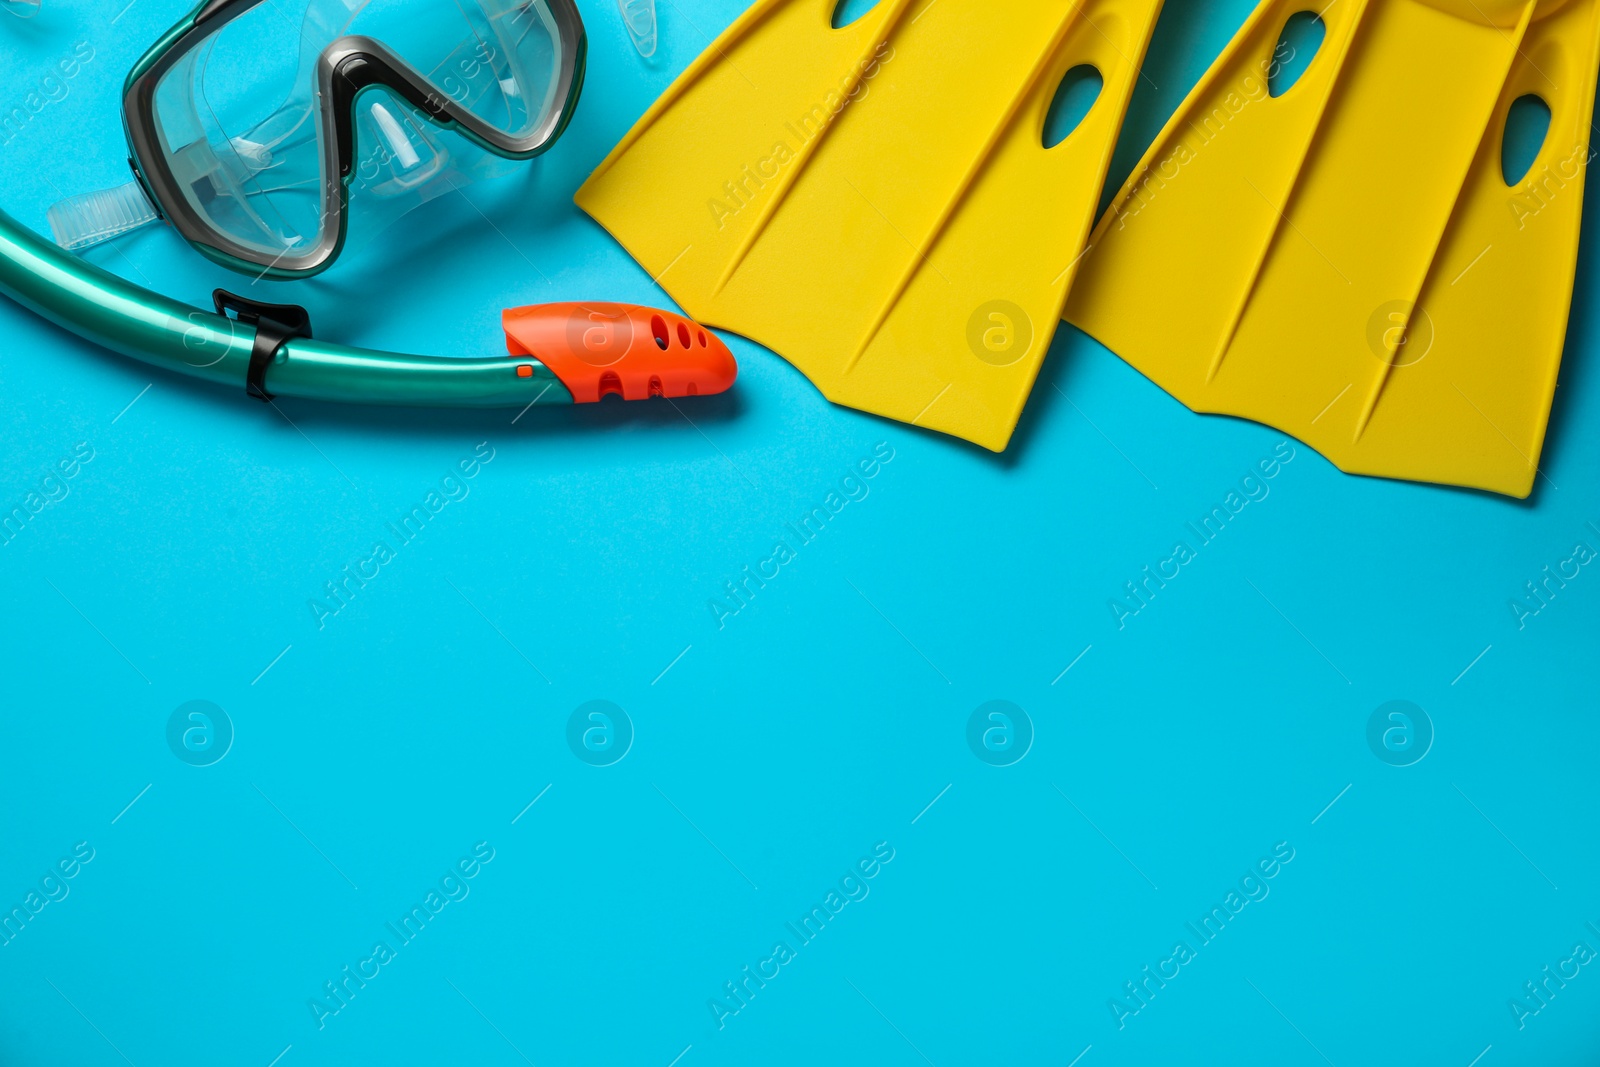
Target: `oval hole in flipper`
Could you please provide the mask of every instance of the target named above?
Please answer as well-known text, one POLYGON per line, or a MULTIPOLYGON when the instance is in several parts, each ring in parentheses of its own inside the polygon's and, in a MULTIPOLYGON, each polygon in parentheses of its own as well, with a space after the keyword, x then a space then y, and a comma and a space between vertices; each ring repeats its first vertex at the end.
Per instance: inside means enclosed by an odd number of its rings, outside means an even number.
POLYGON ((1043 145, 1047 149, 1056 147, 1076 131, 1099 99, 1104 85, 1104 79, 1099 70, 1091 64, 1082 64, 1067 71, 1059 85, 1046 115, 1043 133, 1043 145))
POLYGON ((1515 100, 1509 109, 1502 144, 1502 177, 1509 188, 1520 184, 1532 168, 1547 140, 1552 118, 1552 112, 1547 102, 1537 94, 1527 94, 1515 100))
POLYGON ((1270 95, 1275 98, 1283 96, 1298 83, 1321 49, 1326 36, 1326 25, 1320 16, 1312 11, 1300 11, 1290 16, 1283 28, 1268 67, 1268 86, 1270 95))
POLYGON ((836 29, 843 28, 854 23, 867 14, 876 7, 880 0, 838 0, 832 16, 832 26, 836 29))

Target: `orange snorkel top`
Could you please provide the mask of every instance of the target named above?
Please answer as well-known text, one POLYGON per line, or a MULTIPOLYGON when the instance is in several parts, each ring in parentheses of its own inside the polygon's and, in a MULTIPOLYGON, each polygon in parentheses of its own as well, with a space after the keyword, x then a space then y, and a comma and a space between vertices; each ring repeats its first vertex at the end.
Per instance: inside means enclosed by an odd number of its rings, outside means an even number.
MULTIPOLYGON (((716 394, 728 390, 737 378, 737 364, 727 345, 706 327, 675 313, 629 304, 590 302, 567 302, 504 310, 502 320, 511 357, 536 359, 556 375, 578 403, 594 403, 613 393, 627 400, 716 394)), ((517 369, 524 376, 534 374, 531 363, 517 369)))

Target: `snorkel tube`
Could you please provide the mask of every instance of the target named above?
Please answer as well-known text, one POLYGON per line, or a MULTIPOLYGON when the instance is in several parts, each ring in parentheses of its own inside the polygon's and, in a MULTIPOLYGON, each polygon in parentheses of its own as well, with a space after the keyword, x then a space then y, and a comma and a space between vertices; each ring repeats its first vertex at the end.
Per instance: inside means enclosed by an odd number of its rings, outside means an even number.
POLYGON ((509 357, 465 358, 410 355, 349 347, 312 339, 303 308, 258 304, 217 290, 217 311, 198 309, 134 284, 53 245, 0 210, 0 293, 89 342, 159 367, 244 390, 263 400, 286 396, 338 402, 412 406, 520 407, 597 401, 612 393, 628 399, 716 394, 731 387, 738 371, 727 345, 699 325, 667 312, 616 304, 567 304, 509 310, 503 314, 509 357))

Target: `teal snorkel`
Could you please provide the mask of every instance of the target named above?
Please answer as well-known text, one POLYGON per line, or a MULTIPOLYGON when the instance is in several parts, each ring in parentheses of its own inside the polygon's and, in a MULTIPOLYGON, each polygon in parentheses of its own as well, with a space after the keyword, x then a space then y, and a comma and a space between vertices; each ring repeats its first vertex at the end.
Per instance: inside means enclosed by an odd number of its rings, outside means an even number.
POLYGON ((511 357, 469 359, 390 353, 313 340, 301 310, 298 322, 284 322, 286 306, 254 304, 219 292, 219 307, 235 308, 240 317, 193 307, 141 287, 54 246, 0 210, 0 292, 64 329, 101 346, 161 368, 250 391, 262 399, 287 396, 338 402, 420 406, 515 407, 594 401, 614 393, 628 399, 720 393, 731 386, 737 371, 731 353, 721 341, 696 324, 669 313, 616 304, 563 304, 507 311, 503 317, 511 357))
MULTIPOLYGON (((42 239, 0 211, 0 292, 54 323, 98 345, 165 369, 244 389, 260 329, 257 325, 183 304, 118 277, 42 239)), ((407 355, 352 348, 293 336, 277 346, 270 366, 271 394, 343 402, 461 406, 518 406, 533 403, 572 403, 572 395, 547 366, 537 363, 531 376, 518 377, 507 359, 463 359, 407 355)))

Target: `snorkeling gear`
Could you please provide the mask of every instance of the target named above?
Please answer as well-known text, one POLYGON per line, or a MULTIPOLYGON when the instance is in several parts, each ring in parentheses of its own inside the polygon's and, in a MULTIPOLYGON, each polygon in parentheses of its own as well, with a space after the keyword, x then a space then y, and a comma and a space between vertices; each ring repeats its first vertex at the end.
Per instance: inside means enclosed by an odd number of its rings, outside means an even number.
POLYGON ((206 0, 151 48, 130 73, 124 86, 124 122, 136 180, 118 189, 77 197, 51 208, 51 228, 64 248, 83 248, 163 216, 201 253, 224 266, 258 275, 292 278, 317 274, 338 256, 347 238, 349 209, 367 210, 373 231, 425 200, 544 152, 561 135, 574 111, 584 74, 584 30, 574 0, 310 0, 299 28, 284 17, 279 4, 260 0, 206 0))
POLYGON ((732 386, 737 369, 727 345, 697 324, 667 312, 612 304, 565 304, 506 311, 504 319, 509 357, 471 359, 410 355, 352 348, 311 338, 305 310, 289 305, 260 304, 218 291, 216 313, 194 308, 145 289, 57 248, 0 211, 0 293, 87 340, 151 364, 207 380, 243 387, 263 401, 281 395, 340 402, 422 406, 509 407, 594 402, 614 393, 628 399, 703 395, 722 392, 732 386))
MULTIPOLYGON (((208 0, 147 52, 126 81, 127 117, 139 175, 186 205, 187 214, 173 209, 174 222, 212 258, 239 267, 213 227, 224 220, 285 221, 253 209, 285 207, 289 195, 321 199, 335 214, 319 222, 316 245, 292 258, 290 241, 268 272, 313 271, 336 252, 344 230, 344 194, 356 148, 367 150, 369 130, 352 126, 358 106, 379 110, 379 99, 403 99, 470 138, 531 155, 549 145, 564 126, 582 77, 583 33, 571 0, 446 0, 464 18, 474 59, 461 61, 461 36, 412 39, 402 51, 368 38, 342 36, 324 49, 313 34, 368 8, 368 0, 313 0, 302 29, 313 42, 299 57, 318 71, 317 111, 294 99, 253 130, 267 141, 217 140, 230 127, 225 88, 231 81, 251 97, 251 69, 235 69, 214 52, 217 38, 249 11, 277 10, 256 0, 208 0), (265 188, 274 169, 319 159, 326 182, 265 188), (419 96, 430 83, 398 57, 422 57, 432 45, 448 65, 426 68, 446 95, 419 96), (200 61, 210 126, 181 127, 172 114, 199 121, 191 88, 200 61), (530 56, 556 57, 538 94, 530 93, 530 56), (178 77, 177 112, 168 112, 167 86, 178 77), (178 134, 192 139, 170 152, 178 134)), ((259 303, 217 289, 213 313, 162 296, 63 251, 0 211, 0 292, 63 328, 109 349, 195 377, 238 385, 265 402, 279 395, 358 403, 490 407, 595 402, 613 394, 629 399, 707 395, 730 389, 738 370, 723 341, 682 316, 629 305, 572 303, 506 310, 502 318, 509 358, 459 359, 363 350, 312 339, 309 315, 296 305, 259 303)), ((414 35, 437 25, 425 18, 404 25, 414 35)), ((435 0, 411 0, 408 13, 435 0)))
POLYGON ((1276 48, 1292 18, 1308 19, 1305 0, 1265 0, 1157 138, 1099 226, 1066 316, 1192 409, 1253 419, 1292 433, 1348 472, 1472 487, 1524 498, 1532 491, 1557 378, 1572 295, 1600 51, 1597 0, 1337 0, 1319 9, 1326 39, 1296 83, 1275 87, 1276 48), (1544 102, 1553 121, 1527 173, 1511 166, 1506 127, 1531 96, 1544 102))
POLYGON ((39 12, 40 0, 0 0, 0 7, 21 18, 31 18, 39 12))
POLYGON ((577 193, 576 202, 610 231, 691 316, 746 335, 787 358, 835 402, 963 437, 998 452, 1006 447, 1050 342, 1091 226, 1110 157, 1162 0, 888 0, 841 27, 842 0, 759 0, 701 55, 652 107, 577 193), (1098 94, 1077 126, 1063 137, 1045 134, 1065 98, 1098 87, 1098 94))

